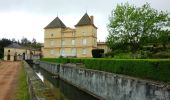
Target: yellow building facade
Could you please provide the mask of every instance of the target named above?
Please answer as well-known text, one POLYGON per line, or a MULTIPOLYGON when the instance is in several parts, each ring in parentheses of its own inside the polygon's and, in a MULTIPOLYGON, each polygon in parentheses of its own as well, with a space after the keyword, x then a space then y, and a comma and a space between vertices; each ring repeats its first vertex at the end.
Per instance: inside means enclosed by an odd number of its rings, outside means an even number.
POLYGON ((44 28, 44 45, 43 54, 44 58, 57 58, 62 56, 65 57, 92 57, 91 50, 97 48, 97 27, 94 25, 93 20, 93 16, 89 16, 86 12, 85 14, 75 26, 75 29, 70 28, 65 26, 65 24, 57 17, 50 23, 44 28))
POLYGON ((4 60, 11 61, 23 60, 34 59, 40 59, 41 54, 41 50, 37 50, 29 48, 24 47, 16 43, 13 43, 8 46, 4 48, 4 60))

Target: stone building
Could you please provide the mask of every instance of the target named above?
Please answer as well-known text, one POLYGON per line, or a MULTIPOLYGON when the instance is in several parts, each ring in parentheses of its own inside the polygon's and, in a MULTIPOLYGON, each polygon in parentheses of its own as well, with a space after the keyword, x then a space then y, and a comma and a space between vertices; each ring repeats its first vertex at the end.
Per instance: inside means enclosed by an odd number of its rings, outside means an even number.
POLYGON ((100 49, 104 49, 104 53, 112 52, 111 51, 111 50, 106 44, 106 42, 99 42, 101 41, 97 42, 97 48, 100 49))
POLYGON ((91 50, 97 48, 97 28, 94 24, 93 20, 93 16, 89 16, 86 12, 84 15, 75 26, 74 30, 73 28, 66 27, 66 25, 57 17, 50 23, 44 28, 44 45, 43 54, 44 58, 57 58, 61 56, 65 56, 66 57, 70 56, 75 57, 92 57, 91 50))
POLYGON ((13 61, 21 60, 34 59, 39 59, 41 54, 41 51, 39 50, 34 49, 30 48, 24 47, 16 43, 12 43, 12 44, 4 48, 4 60, 13 61))

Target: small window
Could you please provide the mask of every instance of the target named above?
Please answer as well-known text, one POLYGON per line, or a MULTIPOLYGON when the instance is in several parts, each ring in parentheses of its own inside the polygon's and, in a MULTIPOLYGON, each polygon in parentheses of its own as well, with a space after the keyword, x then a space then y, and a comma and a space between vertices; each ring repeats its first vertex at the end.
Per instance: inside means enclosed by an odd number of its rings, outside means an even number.
POLYGON ((64 50, 63 47, 61 50, 60 48, 60 53, 63 57, 65 52, 64 50))
POLYGON ((62 41, 62 45, 65 45, 65 41, 63 39, 62 41))
POLYGON ((72 32, 72 36, 75 36, 75 32, 72 32))
POLYGON ((10 52, 10 50, 7 51, 10 52))
POLYGON ((76 48, 72 48, 72 50, 71 51, 73 56, 75 56, 76 52, 76 48))
POLYGON ((86 45, 87 42, 86 39, 83 39, 82 43, 83 41, 83 45, 86 45))
POLYGON ((72 43, 72 45, 75 45, 75 40, 73 38, 72 43))
POLYGON ((86 54, 87 52, 87 50, 86 49, 82 49, 82 54, 86 54))
POLYGON ((53 37, 53 33, 52 32, 51 37, 53 37))

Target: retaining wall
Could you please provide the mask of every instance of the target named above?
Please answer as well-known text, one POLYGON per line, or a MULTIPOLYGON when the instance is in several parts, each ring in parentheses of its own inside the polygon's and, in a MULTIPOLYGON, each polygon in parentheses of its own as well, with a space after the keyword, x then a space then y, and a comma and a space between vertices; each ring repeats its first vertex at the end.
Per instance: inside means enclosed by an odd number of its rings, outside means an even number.
POLYGON ((27 63, 27 62, 24 61, 24 68, 27 74, 27 80, 29 91, 30 96, 30 100, 55 100, 54 96, 51 91, 41 80, 36 74, 33 70, 27 63))
POLYGON ((89 69, 81 68, 78 67, 74 64, 68 64, 59 66, 58 64, 54 64, 43 62, 39 62, 41 67, 52 73, 57 74, 59 74, 59 77, 64 80, 78 87, 83 90, 101 98, 101 99, 114 100, 170 100, 170 86, 168 85, 163 84, 150 81, 143 80, 135 78, 122 75, 118 75, 116 74, 93 70, 89 69))

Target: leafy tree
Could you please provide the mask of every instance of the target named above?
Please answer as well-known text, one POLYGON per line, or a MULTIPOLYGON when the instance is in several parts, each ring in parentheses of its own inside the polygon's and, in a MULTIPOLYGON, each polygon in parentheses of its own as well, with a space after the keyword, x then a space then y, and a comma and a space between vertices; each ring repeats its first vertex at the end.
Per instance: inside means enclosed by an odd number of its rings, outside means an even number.
POLYGON ((21 39, 21 44, 27 47, 31 47, 31 41, 24 37, 21 39))
POLYGON ((0 58, 3 58, 4 54, 4 47, 5 47, 11 44, 13 42, 11 40, 4 38, 0 40, 0 58))
MULTIPOLYGON (((126 50, 129 48, 131 52, 135 52, 140 49, 143 45, 147 45, 149 43, 155 43, 159 42, 159 37, 162 32, 164 27, 169 27, 170 25, 170 18, 168 13, 166 12, 160 11, 160 12, 150 7, 151 6, 147 3, 145 4, 141 7, 137 7, 133 5, 130 5, 127 3, 123 4, 121 4, 117 5, 116 9, 111 12, 111 16, 109 18, 109 22, 108 26, 109 34, 107 38, 107 42, 108 46, 113 50, 111 51, 118 49, 126 50)), ((167 32, 170 32, 168 29, 167 32)), ((163 38, 162 42, 164 40, 163 38)))
POLYGON ((160 32, 158 38, 160 44, 162 44, 162 45, 165 51, 166 48, 167 50, 167 46, 166 46, 169 42, 170 44, 170 32, 168 30, 164 30, 160 32))

